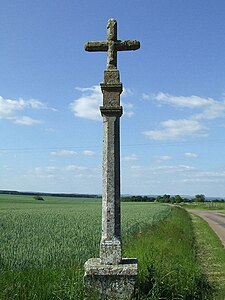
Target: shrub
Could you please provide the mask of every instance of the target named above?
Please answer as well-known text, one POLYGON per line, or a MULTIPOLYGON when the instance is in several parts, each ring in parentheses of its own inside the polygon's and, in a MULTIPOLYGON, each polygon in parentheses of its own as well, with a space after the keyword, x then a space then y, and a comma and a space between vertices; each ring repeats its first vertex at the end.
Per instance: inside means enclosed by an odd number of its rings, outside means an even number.
POLYGON ((37 195, 33 197, 35 200, 44 201, 44 198, 42 196, 38 195, 37 195))

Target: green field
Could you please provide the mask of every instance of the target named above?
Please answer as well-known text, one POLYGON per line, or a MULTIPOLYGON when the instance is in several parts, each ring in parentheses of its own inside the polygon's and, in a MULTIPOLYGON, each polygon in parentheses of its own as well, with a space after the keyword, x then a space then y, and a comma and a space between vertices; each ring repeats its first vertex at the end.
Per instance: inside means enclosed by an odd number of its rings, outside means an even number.
MULTIPOLYGON (((83 265, 86 260, 91 257, 98 257, 99 246, 101 231, 101 201, 94 199, 62 198, 44 197, 45 201, 34 200, 32 196, 17 196, 1 195, 0 200, 0 241, 0 299, 24 299, 82 299, 82 287, 83 265)), ((171 213, 171 208, 165 205, 145 203, 122 203, 122 235, 124 243, 129 244, 133 237, 150 226, 158 224, 171 213)))
MULTIPOLYGON (((80 198, 44 197, 45 201, 39 201, 30 196, 0 195, 0 300, 56 300, 83 299, 83 266, 85 261, 92 257, 99 257, 99 248, 101 233, 101 199, 80 198)), ((215 272, 210 263, 210 259, 204 260, 199 253, 204 253, 203 258, 209 254, 208 244, 213 247, 218 259, 214 260, 216 266, 219 260, 224 261, 224 251, 220 247, 215 234, 199 221, 194 223, 189 214, 183 208, 157 203, 124 202, 122 206, 122 232, 124 257, 137 257, 139 272, 135 289, 134 300, 180 299, 193 300, 224 299, 219 297, 224 290, 225 275, 222 270, 224 265, 218 270, 220 274, 219 278, 212 277, 215 272), (211 241, 203 244, 206 238, 211 241)))
POLYGON ((197 209, 214 210, 219 210, 224 211, 225 209, 225 202, 207 201, 206 201, 202 203, 200 202, 196 202, 180 204, 179 205, 185 208, 192 209, 197 209))

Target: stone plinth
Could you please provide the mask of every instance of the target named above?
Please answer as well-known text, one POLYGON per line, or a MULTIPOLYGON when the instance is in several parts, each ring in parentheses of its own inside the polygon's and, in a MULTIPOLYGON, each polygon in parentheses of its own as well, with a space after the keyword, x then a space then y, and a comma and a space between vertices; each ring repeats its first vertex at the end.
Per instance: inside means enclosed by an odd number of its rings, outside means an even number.
POLYGON ((134 287, 138 269, 137 259, 132 259, 122 258, 121 264, 115 265, 105 265, 101 263, 99 258, 93 258, 88 260, 85 264, 85 273, 84 277, 85 293, 84 300, 130 300, 134 292, 134 287))

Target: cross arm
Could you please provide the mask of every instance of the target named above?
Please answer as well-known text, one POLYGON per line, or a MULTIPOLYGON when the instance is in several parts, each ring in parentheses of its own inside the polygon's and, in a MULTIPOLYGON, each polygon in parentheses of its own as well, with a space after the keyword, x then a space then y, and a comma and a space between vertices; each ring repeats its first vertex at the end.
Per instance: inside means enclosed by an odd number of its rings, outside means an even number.
POLYGON ((119 40, 115 42, 116 50, 119 51, 136 50, 140 48, 140 42, 136 40, 119 40))
POLYGON ((85 43, 84 48, 87 51, 91 52, 95 52, 99 51, 102 52, 106 52, 108 50, 108 46, 107 41, 93 41, 85 43))

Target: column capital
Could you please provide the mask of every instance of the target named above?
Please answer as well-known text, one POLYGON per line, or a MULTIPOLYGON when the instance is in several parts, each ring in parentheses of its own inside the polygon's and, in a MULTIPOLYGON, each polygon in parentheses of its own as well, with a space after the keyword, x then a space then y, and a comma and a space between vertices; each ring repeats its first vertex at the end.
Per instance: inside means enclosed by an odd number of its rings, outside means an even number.
POLYGON ((117 107, 113 107, 107 108, 103 106, 100 106, 101 115, 104 116, 112 117, 113 116, 117 117, 121 117, 123 113, 123 107, 121 106, 117 107))
POLYGON ((100 83, 101 89, 103 93, 104 91, 111 92, 117 92, 121 94, 123 89, 123 87, 122 83, 100 83))

